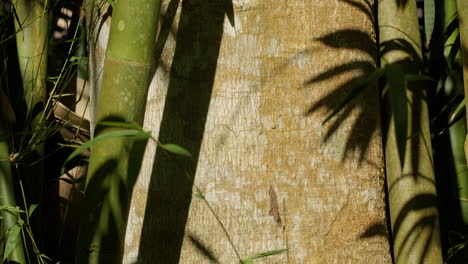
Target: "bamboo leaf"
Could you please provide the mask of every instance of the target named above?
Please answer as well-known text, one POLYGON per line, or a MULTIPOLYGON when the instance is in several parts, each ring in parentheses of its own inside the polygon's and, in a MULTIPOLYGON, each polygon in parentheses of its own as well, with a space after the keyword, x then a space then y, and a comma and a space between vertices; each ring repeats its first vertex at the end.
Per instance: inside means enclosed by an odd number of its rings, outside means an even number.
POLYGON ((108 133, 98 136, 91 140, 83 144, 72 152, 65 161, 63 167, 62 165, 61 174, 64 174, 64 166, 70 161, 74 158, 97 142, 113 138, 120 137, 136 137, 149 138, 151 133, 140 130, 133 129, 129 129, 127 130, 121 130, 108 133))
POLYGON ((31 204, 31 205, 28 210, 28 214, 30 217, 38 206, 38 204, 31 204))
POLYGON ((391 107, 394 120, 395 124, 395 130, 398 149, 400 160, 402 167, 405 159, 406 142, 407 140, 408 115, 405 80, 403 71, 399 65, 395 64, 390 64, 386 66, 386 74, 389 87, 389 94, 391 107))
POLYGON ((195 193, 194 196, 200 199, 205 199, 205 196, 204 198, 203 194, 199 193, 195 193))
POLYGON ((0 211, 2 211, 3 210, 15 215, 19 213, 23 213, 26 212, 22 210, 12 206, 0 206, 0 211))
POLYGON ((4 262, 13 251, 16 247, 17 245, 17 241, 20 236, 20 234, 21 228, 19 224, 15 224, 17 225, 14 225, 8 230, 7 237, 5 245, 5 249, 3 257, 3 260, 4 262))
POLYGON ((441 130, 437 135, 442 135, 444 133, 457 122, 463 118, 465 114, 464 107, 461 112, 455 116, 454 117, 446 126, 442 129, 441 130))
POLYGON ((424 3, 424 24, 426 39, 429 44, 430 42, 432 37, 433 29, 434 31, 435 13, 435 1, 433 0, 425 0, 424 3))
POLYGON ((251 260, 261 258, 273 255, 279 254, 288 250, 289 249, 283 248, 285 249, 280 249, 266 252, 253 255, 251 255, 247 257, 243 260, 242 259, 242 263, 252 263, 251 260), (250 262, 248 262, 249 260, 250 262))
POLYGON ((184 156, 191 157, 192 157, 192 154, 190 152, 183 148, 177 145, 173 144, 161 144, 160 147, 172 153, 184 156))
POLYGON ((450 124, 452 122, 454 121, 452 120, 455 120, 457 116, 461 114, 465 107, 465 100, 462 100, 458 105, 454 111, 451 115, 449 119, 450 124))
POLYGON ((115 3, 114 0, 107 0, 107 1, 111 6, 113 9, 115 7, 115 3))
POLYGON ((452 68, 454 63, 455 63, 457 53, 459 52, 461 47, 460 34, 458 33, 455 39, 453 44, 450 48, 450 51, 448 57, 448 64, 450 70, 452 68))
POLYGON ((385 69, 381 68, 378 68, 373 72, 366 78, 357 83, 357 84, 350 93, 335 109, 331 114, 327 116, 325 120, 321 123, 324 124, 327 122, 332 118, 340 111, 354 98, 359 94, 359 92, 368 87, 374 83, 385 73, 385 69))

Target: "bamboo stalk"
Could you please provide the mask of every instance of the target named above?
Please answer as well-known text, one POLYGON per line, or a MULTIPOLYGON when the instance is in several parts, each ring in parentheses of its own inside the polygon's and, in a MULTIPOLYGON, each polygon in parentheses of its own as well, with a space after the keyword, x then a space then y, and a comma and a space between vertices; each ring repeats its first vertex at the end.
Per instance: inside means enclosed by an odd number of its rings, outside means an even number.
MULTIPOLYGON (((462 58, 463 70, 464 87, 465 95, 465 101, 468 102, 468 37, 468 1, 464 0, 457 0, 457 9, 459 20, 459 26, 461 45, 462 58)), ((459 185, 460 187, 459 192, 460 198, 460 202, 464 224, 467 225, 468 223, 468 180, 465 176, 465 178, 459 178, 459 185)), ((464 145, 465 157, 468 162, 468 135, 467 133, 464 145)), ((468 117, 468 110, 467 112, 466 112, 468 117)), ((466 118, 466 119, 468 123, 468 118, 466 118)))
MULTIPOLYGON (((102 84, 98 100, 97 113, 97 122, 107 120, 136 123, 142 125, 143 121, 147 94, 154 62, 153 55, 153 48, 156 36, 160 4, 159 0, 146 1, 140 0, 120 0, 115 2, 109 39, 104 66, 102 84)), ((115 263, 121 260, 123 252, 123 242, 131 193, 139 168, 131 154, 137 147, 138 141, 122 138, 102 141, 93 145, 86 185, 84 210, 80 230, 78 242, 77 263, 115 263)), ((115 129, 99 127, 95 131, 95 136, 103 135, 115 129)))
MULTIPOLYGON (((27 109, 25 129, 35 131, 30 138, 22 138, 20 144, 19 149, 20 155, 27 154, 32 154, 30 157, 35 160, 34 165, 25 168, 25 172, 28 176, 27 181, 28 185, 33 186, 34 192, 29 194, 29 198, 34 202, 43 205, 45 182, 45 177, 44 164, 42 160, 45 155, 44 132, 38 132, 45 126, 46 114, 46 100, 47 92, 46 88, 47 66, 47 53, 49 26, 49 8, 50 0, 12 0, 17 17, 15 20, 16 38, 19 65, 22 79, 23 96, 27 109)), ((46 226, 42 227, 42 209, 39 209, 34 220, 35 226, 42 228, 36 228, 34 233, 37 237, 32 239, 38 241, 38 246, 42 248, 44 239, 45 241, 46 226)), ((36 252, 36 257, 41 258, 39 252, 36 252)))
MULTIPOLYGON (((0 137, 0 206, 3 206, 16 208, 17 206, 15 199, 14 188, 11 169, 9 159, 10 159, 9 155, 8 142, 0 137)), ((12 263, 26 263, 23 240, 20 233, 15 243, 15 248, 7 258, 12 263)), ((1 222, 4 234, 3 238, 7 239, 10 231, 12 227, 18 224, 19 216, 5 210, 2 210, 2 214, 3 218, 1 222)), ((0 119, 0 136, 3 134, 7 134, 0 119)))
MULTIPOLYGON (((402 106, 407 108, 407 115, 403 124, 396 121, 399 109, 394 108, 389 102, 390 98, 386 98, 386 113, 384 118, 386 130, 385 147, 388 194, 393 241, 393 250, 395 263, 442 263, 442 258, 435 181, 434 176, 427 104, 424 90, 419 86, 408 83, 406 88, 406 107, 404 101, 402 106), (407 137, 398 139, 398 135, 403 128, 407 137), (403 153, 399 150, 400 145, 405 147, 403 153)), ((382 66, 398 64, 403 69, 404 73, 421 74, 422 55, 415 1, 400 2, 393 0, 381 0, 379 4, 379 11, 378 18, 380 34, 380 42, 382 55, 381 60, 382 66)), ((392 88, 386 83, 386 89, 392 88)))
MULTIPOLYGON (((466 129, 466 118, 462 118, 451 126, 449 129, 450 137, 450 142, 453 158, 453 164, 455 169, 457 182, 453 189, 453 194, 457 196, 460 210, 461 220, 463 225, 468 225, 468 173, 464 147, 463 143, 465 139, 466 129)), ((443 26, 444 32, 451 21, 457 14, 457 4, 456 0, 444 1, 444 24, 443 26)), ((447 63, 455 63, 447 60, 452 48, 454 48, 454 43, 456 40, 456 34, 452 34, 444 44, 444 53, 447 63)), ((458 95, 463 93, 463 87, 459 88, 459 83, 450 79, 446 84, 454 86, 455 87, 447 87, 450 89, 444 89, 446 93, 450 93, 458 95)), ((443 34, 439 37, 443 40, 443 34)))
MULTIPOLYGON (((16 36, 19 61, 23 84, 24 96, 28 110, 30 116, 35 106, 43 110, 46 97, 46 86, 47 60, 47 44, 49 20, 48 13, 48 0, 43 1, 35 0, 19 0, 14 2, 15 10, 18 16, 18 20, 15 20, 15 27, 18 32, 16 36)), ((33 119, 33 127, 37 126, 41 117, 40 113, 30 117, 33 119)))

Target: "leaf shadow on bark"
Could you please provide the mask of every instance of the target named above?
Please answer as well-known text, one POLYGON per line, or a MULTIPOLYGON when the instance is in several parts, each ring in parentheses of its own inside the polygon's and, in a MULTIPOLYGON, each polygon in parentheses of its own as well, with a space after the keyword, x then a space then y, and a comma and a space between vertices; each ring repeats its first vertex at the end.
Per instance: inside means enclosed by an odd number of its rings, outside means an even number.
POLYGON ((375 110, 379 108, 378 101, 378 94, 374 85, 358 93, 355 98, 344 104, 342 109, 337 109, 337 106, 353 93, 353 91, 357 84, 376 69, 377 51, 377 45, 375 40, 366 32, 350 29, 345 29, 325 35, 317 39, 321 43, 328 47, 363 52, 369 55, 373 60, 359 60, 342 63, 311 78, 304 83, 304 87, 308 87, 344 75, 350 75, 353 73, 357 73, 343 83, 339 85, 331 92, 326 95, 317 102, 311 105, 304 115, 309 116, 318 111, 324 108, 330 114, 335 111, 339 110, 333 118, 329 120, 328 128, 322 142, 326 144, 335 134, 341 126, 344 121, 351 117, 352 113, 356 111, 360 112, 354 122, 350 133, 346 142, 346 146, 342 158, 343 161, 349 153, 355 151, 359 152, 360 162, 365 161, 365 154, 369 147, 371 135, 377 131, 380 120, 378 114, 375 110), (368 97, 375 98, 375 100, 369 100, 368 97))
MULTIPOLYGON (((232 2, 228 0, 189 0, 183 1, 176 39, 176 47, 169 74, 169 82, 158 139, 161 143, 170 143, 179 145, 189 150, 193 156, 192 160, 182 157, 171 155, 158 147, 155 154, 139 247, 138 258, 138 263, 151 263, 163 261, 165 263, 179 263, 187 218, 192 197, 193 179, 189 179, 195 176, 211 96, 223 31, 223 26, 225 14, 233 25, 234 20, 232 2)), ((157 41, 156 56, 157 61, 161 55, 164 44, 171 30, 172 20, 176 12, 179 0, 171 0, 157 41)), ((205 257, 210 258, 209 254, 205 257)))
MULTIPOLYGON (((376 86, 372 85, 359 91, 356 95, 351 96, 356 89, 356 85, 376 69, 380 55, 393 52, 404 53, 405 57, 394 62, 402 67, 405 73, 412 74, 419 74, 422 64, 419 54, 411 40, 397 38, 377 44, 375 39, 366 32, 350 29, 346 29, 327 34, 316 40, 330 48, 351 50, 365 53, 375 60, 358 60, 350 62, 344 62, 314 76, 304 83, 305 88, 345 74, 352 76, 311 106, 303 115, 308 116, 322 109, 328 112, 327 116, 335 113, 333 117, 328 121, 326 133, 322 142, 327 143, 338 131, 344 122, 353 115, 357 114, 349 132, 342 160, 348 155, 358 151, 360 165, 364 160, 373 134, 379 131, 381 126, 385 139, 390 123, 390 117, 385 115, 381 120, 378 113, 369 115, 380 108, 380 96, 376 86), (347 100, 346 104, 341 104, 347 100)), ((407 99, 409 118, 407 125, 413 133, 409 133, 407 138, 400 139, 407 147, 408 157, 401 160, 407 160, 406 166, 411 167, 413 172, 404 178, 410 177, 415 181, 421 182, 428 177, 421 172, 420 161, 422 152, 431 153, 430 138, 425 138, 420 134, 421 128, 421 116, 426 98, 423 87, 412 82, 408 82, 407 89, 413 95, 407 99)), ((392 237, 403 237, 403 244, 405 248, 414 248, 415 240, 428 238, 419 232, 423 228, 428 228, 432 231, 429 237, 435 235, 438 224, 437 210, 434 214, 420 216, 409 230, 403 230, 402 223, 410 220, 413 212, 437 208, 437 198, 433 195, 418 195, 409 200, 397 214, 393 228, 392 237)), ((387 236, 389 223, 374 223, 360 235, 361 240, 377 236, 387 236)), ((372 18, 373 10, 366 12, 370 8, 350 0, 342 0, 346 3, 356 7, 372 18)), ((431 241, 429 238, 420 252, 422 260, 428 254, 431 241)), ((381 107, 389 114, 389 105, 385 104, 381 107)), ((403 7, 407 1, 399 1, 399 7, 403 7)), ((389 186, 389 192, 393 191, 393 186, 389 186)), ((389 100, 384 98, 384 102, 389 100)), ((435 184, 432 180, 431 185, 435 184)), ((385 96, 388 97, 388 91, 385 96)))
POLYGON ((210 262, 211 263, 220 263, 220 262, 215 256, 211 249, 210 249, 205 245, 201 239, 194 234, 189 233, 187 236, 187 237, 190 242, 196 249, 198 251, 207 258, 210 262))

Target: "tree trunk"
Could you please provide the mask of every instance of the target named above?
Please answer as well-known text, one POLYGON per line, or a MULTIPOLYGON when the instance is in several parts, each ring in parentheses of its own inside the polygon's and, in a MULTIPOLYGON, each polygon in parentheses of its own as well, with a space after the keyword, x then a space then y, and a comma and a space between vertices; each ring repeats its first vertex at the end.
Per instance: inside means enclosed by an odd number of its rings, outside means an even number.
POLYGON ((165 0, 163 4, 163 13, 155 58, 159 63, 150 89, 145 124, 162 143, 175 143, 188 149, 193 155, 192 161, 171 155, 153 145, 148 146, 141 174, 134 188, 129 222, 127 227, 125 263, 209 263, 235 263, 253 254, 286 248, 287 252, 266 258, 265 263, 391 263, 384 198, 384 167, 379 112, 379 93, 375 87, 368 88, 326 124, 322 125, 324 120, 349 93, 355 81, 373 71, 376 64, 376 35, 374 27, 374 0, 340 1, 275 1, 165 0))

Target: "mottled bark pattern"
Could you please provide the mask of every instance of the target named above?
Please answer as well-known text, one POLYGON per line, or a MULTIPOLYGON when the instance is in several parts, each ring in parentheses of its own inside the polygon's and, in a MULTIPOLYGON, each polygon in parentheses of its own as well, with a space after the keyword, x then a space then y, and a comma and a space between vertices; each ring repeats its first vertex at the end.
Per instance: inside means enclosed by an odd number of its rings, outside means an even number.
POLYGON ((194 162, 169 156, 153 145, 148 146, 140 178, 135 186, 127 231, 125 263, 236 263, 250 255, 288 247, 288 252, 257 260, 256 263, 391 263, 385 213, 384 190, 384 169, 380 127, 378 90, 374 87, 366 91, 324 126, 322 122, 349 93, 353 80, 370 72, 375 65, 375 37, 372 0, 338 1, 309 1, 237 0, 232 2, 216 0, 168 0, 163 2, 161 28, 157 43, 157 57, 160 61, 150 89, 145 124, 161 142, 181 144, 194 154, 194 162), (228 237, 204 200, 192 196, 197 192, 186 177, 191 177, 227 231, 228 237), (278 217, 273 217, 270 190, 274 190, 278 217))

